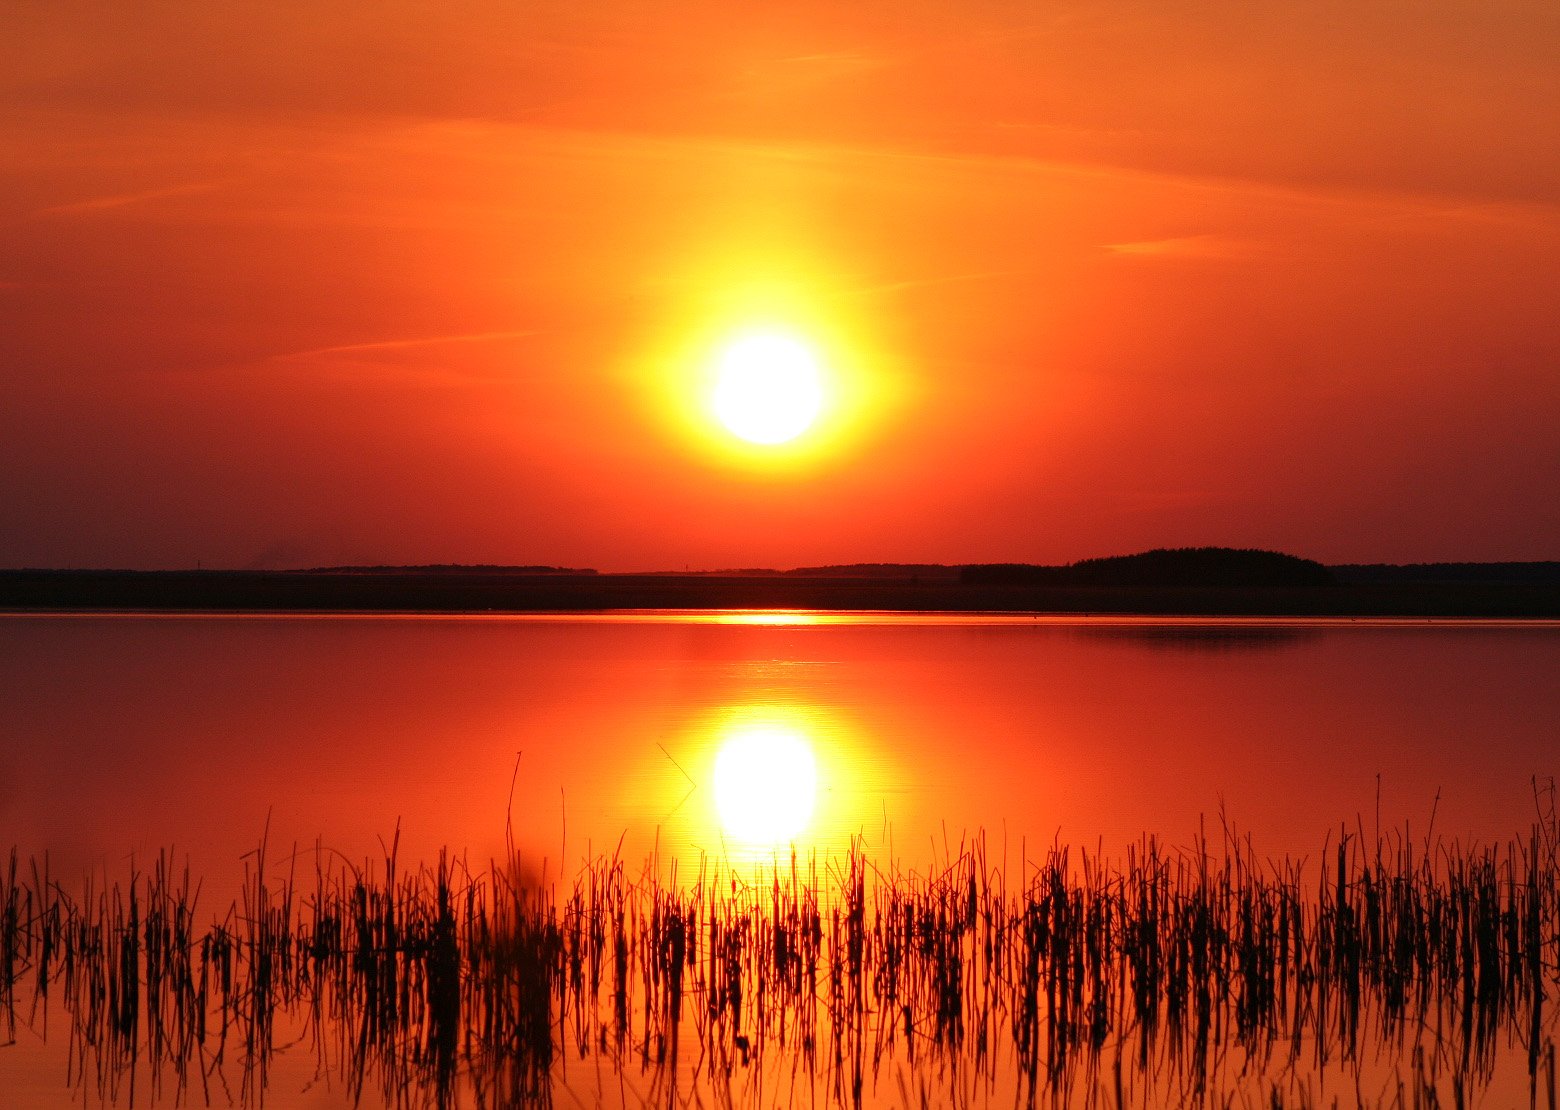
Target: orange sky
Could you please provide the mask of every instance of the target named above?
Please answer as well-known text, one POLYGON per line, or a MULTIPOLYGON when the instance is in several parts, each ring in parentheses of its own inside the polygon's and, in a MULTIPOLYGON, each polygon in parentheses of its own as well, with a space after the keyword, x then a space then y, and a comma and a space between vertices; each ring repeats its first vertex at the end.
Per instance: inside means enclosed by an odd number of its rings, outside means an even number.
POLYGON ((1379 3, 919 1, 878 4, 661 2, 409 4, 19 4, 6 9, 0 60, 0 566, 288 566, 367 562, 517 562, 637 569, 897 560, 1057 562, 1154 546, 1212 543, 1277 547, 1328 561, 1560 558, 1560 9, 1550 0, 1379 3), (808 441, 767 454, 729 448, 708 424, 697 382, 723 338, 753 323, 786 327, 816 346, 837 384, 833 413, 808 441))

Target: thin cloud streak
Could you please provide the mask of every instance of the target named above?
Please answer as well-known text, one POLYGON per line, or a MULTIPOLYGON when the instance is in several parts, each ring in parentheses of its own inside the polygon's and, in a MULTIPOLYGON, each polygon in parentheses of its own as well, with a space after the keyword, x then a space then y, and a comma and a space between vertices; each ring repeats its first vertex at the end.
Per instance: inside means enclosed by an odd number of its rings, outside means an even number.
POLYGON ((1105 244, 1102 249, 1117 255, 1144 258, 1228 258, 1246 254, 1251 249, 1249 244, 1214 235, 1195 235, 1140 241, 1105 244))
POLYGON ((361 343, 334 345, 278 354, 269 357, 273 360, 292 360, 333 354, 413 349, 446 345, 471 344, 528 337, 542 333, 536 329, 528 329, 376 341, 361 343))
POLYGON ((120 208, 142 203, 193 195, 213 191, 221 182, 204 181, 124 194, 118 194, 85 199, 46 207, 32 213, 33 217, 42 217, 92 213, 120 208))

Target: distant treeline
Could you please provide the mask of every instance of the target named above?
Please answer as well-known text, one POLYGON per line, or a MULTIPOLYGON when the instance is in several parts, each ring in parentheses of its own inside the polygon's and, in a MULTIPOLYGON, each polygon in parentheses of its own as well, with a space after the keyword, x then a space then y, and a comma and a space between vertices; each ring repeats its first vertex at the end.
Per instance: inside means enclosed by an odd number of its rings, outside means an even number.
POLYGON ((1331 571, 1319 562, 1268 550, 1200 547, 1196 548, 1157 549, 1130 555, 1089 559, 1062 566, 1043 566, 1023 564, 981 564, 962 567, 960 581, 971 584, 1015 584, 1048 586, 1215 587, 1253 588, 1326 586, 1337 581, 1331 571))
POLYGON ((1499 583, 1545 585, 1560 585, 1560 561, 1539 561, 1535 562, 1493 562, 1489 563, 1455 562, 1398 565, 1388 564, 1349 564, 1335 565, 1330 568, 1339 582, 1351 584, 1387 583, 1499 583))
POLYGON ((604 573, 555 567, 441 564, 417 567, 365 566, 286 571, 172 571, 0 570, 0 610, 104 610, 423 612, 553 612, 621 610, 796 609, 927 612, 1104 613, 1212 616, 1294 616, 1439 618, 1560 618, 1560 563, 1328 567, 1311 560, 1271 551, 1207 547, 1150 551, 1059 566, 1013 565, 860 564, 780 570, 662 573, 604 573))
POLYGON ((963 568, 941 564, 911 563, 856 563, 852 564, 802 567, 784 572, 789 576, 807 577, 912 578, 916 577, 949 579, 960 576, 963 568))
POLYGON ((955 581, 963 569, 958 565, 927 563, 879 563, 878 562, 808 566, 785 569, 763 567, 723 568, 709 571, 665 572, 650 572, 669 575, 697 575, 711 577, 767 577, 817 579, 834 578, 908 580, 918 578, 955 581))
POLYGON ((483 574, 566 575, 574 576, 598 574, 596 569, 538 565, 466 564, 420 564, 406 565, 331 566, 301 569, 287 573, 312 574, 445 574, 452 575, 483 574))

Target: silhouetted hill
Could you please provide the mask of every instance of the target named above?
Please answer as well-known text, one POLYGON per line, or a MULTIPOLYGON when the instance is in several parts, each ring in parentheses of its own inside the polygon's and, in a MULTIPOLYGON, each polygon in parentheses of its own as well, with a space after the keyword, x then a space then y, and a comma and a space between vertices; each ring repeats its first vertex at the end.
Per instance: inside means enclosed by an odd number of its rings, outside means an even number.
POLYGON ((1325 586, 1336 581, 1332 573, 1321 563, 1291 555, 1266 550, 1201 547, 1197 548, 1157 549, 1129 555, 1089 559, 1058 567, 1034 566, 1019 564, 986 564, 964 567, 960 580, 972 584, 1017 584, 1071 586, 1259 588, 1325 586))
POLYGON ((1085 560, 1072 564, 1071 570, 1078 584, 1125 586, 1180 586, 1267 587, 1319 586, 1333 583, 1333 574, 1319 562, 1283 553, 1257 549, 1234 549, 1219 547, 1156 549, 1136 554, 1085 560))

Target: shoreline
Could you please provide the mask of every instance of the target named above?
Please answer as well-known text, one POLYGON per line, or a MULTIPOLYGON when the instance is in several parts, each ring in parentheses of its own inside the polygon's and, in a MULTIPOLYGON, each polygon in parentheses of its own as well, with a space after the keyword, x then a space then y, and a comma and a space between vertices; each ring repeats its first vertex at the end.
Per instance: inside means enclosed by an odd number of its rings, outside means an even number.
POLYGON ((1218 586, 1056 585, 962 582, 951 576, 890 576, 679 574, 544 574, 474 571, 469 573, 242 571, 28 571, 0 571, 0 611, 25 612, 547 613, 761 610, 868 612, 1201 617, 1360 617, 1510 619, 1560 619, 1560 585, 1542 582, 1399 582, 1277 587, 1218 586))

